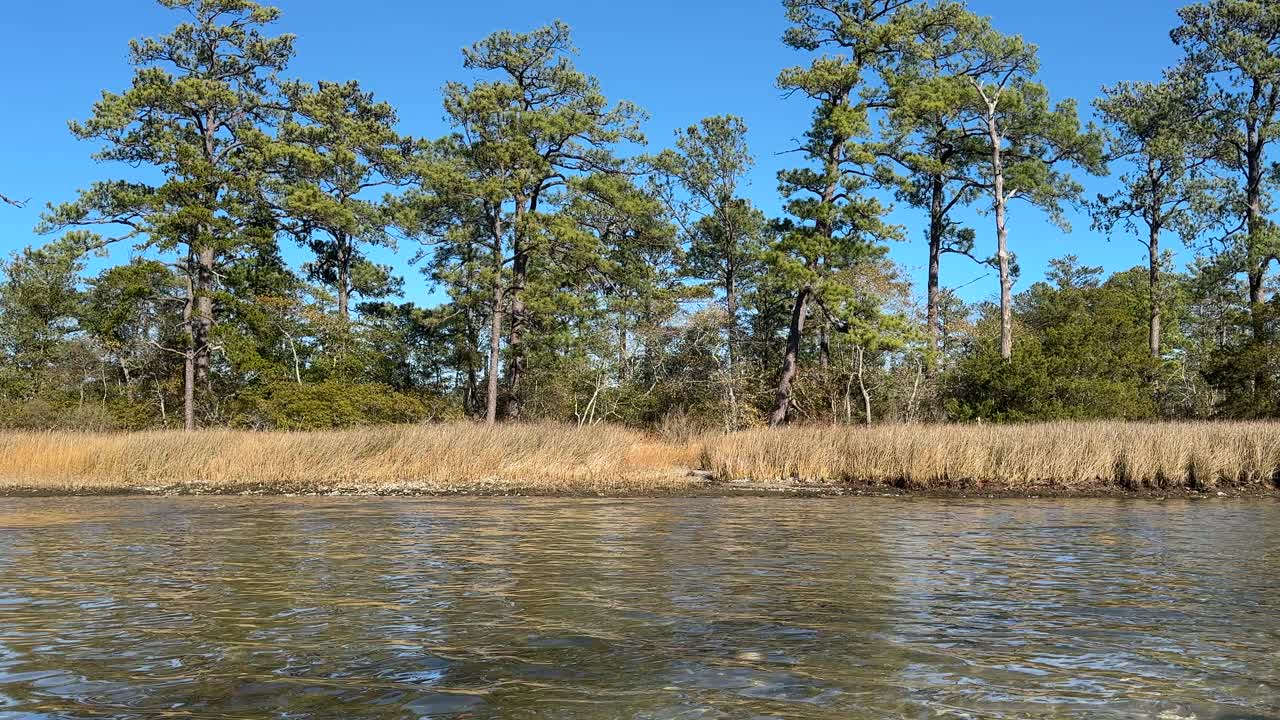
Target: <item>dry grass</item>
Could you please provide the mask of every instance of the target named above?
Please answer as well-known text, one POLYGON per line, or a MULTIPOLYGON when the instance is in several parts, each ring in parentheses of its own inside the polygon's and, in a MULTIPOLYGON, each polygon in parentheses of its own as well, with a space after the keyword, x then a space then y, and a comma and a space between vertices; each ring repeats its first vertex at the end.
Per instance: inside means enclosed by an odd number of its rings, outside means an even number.
POLYGON ((465 424, 301 433, 204 432, 188 435, 174 431, 126 434, 0 433, 0 493, 217 492, 490 493, 654 495, 700 492, 706 481, 688 471, 698 465, 720 481, 738 480, 771 485, 889 485, 921 491, 977 491, 1106 493, 1121 490, 1215 489, 1268 490, 1280 485, 1280 424, 1256 423, 1186 424, 1058 423, 1015 426, 889 426, 870 429, 811 427, 705 436, 684 443, 613 427, 576 428, 553 425, 486 427, 465 424))
POLYGON ((153 432, 130 434, 0 433, 0 492, 102 493, 165 489, 218 492, 318 492, 425 493, 455 491, 561 493, 671 493, 697 483, 686 471, 696 460, 697 448, 658 444, 647 435, 616 428, 581 429, 551 425, 531 425, 490 428, 462 424, 301 433, 260 433, 214 430, 189 435, 178 432, 153 432))
POLYGON ((1280 482, 1280 423, 1199 423, 1191 424, 1065 423, 1007 426, 906 425, 864 429, 836 428, 798 428, 779 431, 753 431, 707 440, 702 452, 702 464, 718 477, 761 481, 885 484, 923 490, 988 488, 1019 491, 1052 490, 1083 492, 1124 490, 1275 488, 1280 482))

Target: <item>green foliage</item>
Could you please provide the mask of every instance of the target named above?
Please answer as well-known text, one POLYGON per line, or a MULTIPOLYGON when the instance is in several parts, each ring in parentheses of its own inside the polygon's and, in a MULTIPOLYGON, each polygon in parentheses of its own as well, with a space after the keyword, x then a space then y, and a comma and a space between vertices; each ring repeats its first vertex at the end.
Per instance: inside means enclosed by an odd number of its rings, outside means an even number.
POLYGON ((102 432, 118 430, 124 427, 110 410, 95 404, 80 405, 74 404, 61 405, 42 398, 18 403, 0 403, 0 428, 21 431, 69 431, 102 432))
POLYGON ((342 84, 322 82, 313 88, 301 83, 290 83, 283 91, 293 115, 280 126, 277 143, 272 146, 280 165, 277 200, 286 232, 312 250, 316 259, 305 267, 309 279, 336 290, 338 313, 347 318, 351 296, 375 299, 398 293, 400 284, 389 268, 369 261, 361 246, 391 247, 395 245, 387 229, 393 222, 389 208, 369 194, 406 182, 414 149, 413 141, 396 133, 397 114, 389 104, 377 102, 354 81, 342 84))
POLYGON ((77 276, 83 265, 74 254, 51 247, 40 250, 27 249, 12 255, 9 261, 0 263, 4 281, 0 286, 0 398, 7 400, 36 400, 58 390, 58 376, 70 371, 75 347, 71 340, 83 303, 77 276))
POLYGON ((317 430, 382 424, 409 423, 448 419, 434 414, 429 404, 414 396, 396 392, 384 386, 372 384, 353 384, 335 380, 307 384, 273 383, 244 394, 239 399, 231 419, 231 425, 256 429, 301 430, 317 430))
POLYGON ((945 379, 947 413, 955 420, 1017 421, 1108 418, 1151 419, 1160 414, 1155 385, 1162 369, 1146 350, 1146 312, 1145 269, 1139 268, 1102 281, 1100 268, 1080 266, 1073 255, 1054 261, 1048 281, 1037 283, 1015 298, 1019 329, 1011 363, 1002 362, 995 330, 998 318, 984 317, 962 357, 945 379))
POLYGON ((274 140, 268 132, 284 115, 277 77, 293 55, 293 36, 266 37, 261 29, 278 18, 278 11, 247 0, 161 0, 161 4, 189 16, 168 35, 132 42, 130 55, 135 71, 131 88, 121 93, 104 92, 88 120, 70 123, 75 136, 101 144, 95 159, 149 167, 162 177, 156 184, 114 180, 95 183, 75 201, 51 208, 41 222, 41 232, 67 231, 62 243, 86 250, 135 239, 137 251, 167 255, 185 285, 185 302, 179 306, 187 336, 182 344, 167 351, 183 355, 194 370, 184 382, 187 428, 195 427, 198 385, 210 388, 220 278, 239 255, 274 243, 275 223, 263 198, 274 140))
POLYGON ((769 218, 746 197, 754 161, 741 118, 717 114, 680 130, 668 149, 644 149, 642 110, 607 99, 598 80, 578 69, 568 26, 558 22, 527 32, 498 32, 463 50, 464 78, 443 87, 448 134, 430 141, 405 136, 394 107, 353 82, 283 81, 294 38, 267 34, 280 12, 249 0, 159 0, 182 18, 170 33, 131 44, 132 83, 99 99, 89 117, 70 125, 110 169, 71 202, 49 208, 38 229, 60 237, 0 264, 0 428, 101 430, 212 425, 298 430, 478 417, 651 426, 676 437, 787 421, 855 424, 935 419, 1009 421, 1079 418, 1277 417, 1280 413, 1280 301, 1270 292, 1280 236, 1272 219, 1277 174, 1272 146, 1280 128, 1280 9, 1250 0, 1210 0, 1184 8, 1173 37, 1185 57, 1158 82, 1112 84, 1093 105, 1108 132, 1083 124, 1075 100, 1051 101, 1033 44, 999 32, 958 0, 784 0, 787 45, 804 58, 777 77, 784 94, 809 101, 810 117, 792 151, 796 164, 778 175, 784 218, 769 218), (1019 268, 1009 242, 1008 208, 1023 200, 1066 228, 1065 209, 1081 201, 1080 172, 1100 173, 1106 160, 1124 167, 1116 185, 1089 207, 1099 231, 1135 234, 1149 249, 1148 266, 1108 276, 1069 257, 1053 261, 1045 278, 1014 297, 1019 268), (1001 307, 970 308, 942 283, 941 258, 960 254, 1000 269, 1001 307), (908 231, 890 221, 889 195, 924 226, 929 253, 924 307, 886 251, 908 231), (406 237, 419 245, 415 261, 443 298, 389 303, 404 287, 384 258, 406 237), (1186 274, 1176 272, 1161 241, 1172 234, 1200 252, 1186 274), (994 234, 957 221, 962 205, 995 215, 994 234), (87 273, 90 255, 129 258, 87 273), (310 250, 308 261, 290 266, 288 244, 310 250))

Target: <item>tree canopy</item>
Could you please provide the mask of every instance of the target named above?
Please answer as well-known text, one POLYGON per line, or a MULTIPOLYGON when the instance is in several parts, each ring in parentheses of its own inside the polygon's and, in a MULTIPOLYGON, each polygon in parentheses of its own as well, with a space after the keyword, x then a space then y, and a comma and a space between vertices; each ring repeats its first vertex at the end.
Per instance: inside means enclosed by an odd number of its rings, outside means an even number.
MULTIPOLYGON (((158 0, 177 19, 171 31, 130 43, 131 83, 103 94, 70 128, 101 164, 101 179, 45 210, 36 242, 0 263, 0 424, 7 427, 144 428, 219 426, 298 429, 462 419, 626 424, 678 434, 782 424, 1119 418, 1276 417, 1280 412, 1275 199, 1280 128, 1280 8, 1246 0, 1208 0, 1183 7, 1170 39, 1180 58, 1154 83, 1115 78, 1093 98, 1061 98, 1043 80, 1036 46, 954 0, 781 0, 779 40, 797 59, 775 78, 784 100, 809 113, 788 147, 763 147, 732 108, 684 126, 670 138, 645 138, 643 109, 613 98, 581 62, 566 23, 495 33, 466 47, 440 97, 448 130, 436 137, 412 133, 392 102, 349 78, 293 78, 294 41, 279 10, 248 0, 158 0), (1088 209, 1099 232, 1146 246, 1146 263, 1108 276, 1074 257, 1065 216, 1070 207, 1088 209), (951 259, 968 259, 999 276, 990 301, 967 303, 950 279, 951 259), (770 217, 748 178, 765 152, 789 159, 776 181, 780 212, 770 217), (1017 250, 1034 241, 1057 249, 1042 281, 1024 284, 1017 250), (1062 230, 1047 237, 1026 237, 1016 207, 1042 212, 1062 230), (891 246, 922 240, 919 267, 897 265, 891 246), (1105 191, 1085 199, 1083 177, 1111 173, 1105 191), (422 272, 432 291, 407 293, 404 272, 422 272), (1185 268, 1173 264, 1174 241, 1193 259, 1185 268)), ((4 213, 24 201, 0 194, 4 213)))

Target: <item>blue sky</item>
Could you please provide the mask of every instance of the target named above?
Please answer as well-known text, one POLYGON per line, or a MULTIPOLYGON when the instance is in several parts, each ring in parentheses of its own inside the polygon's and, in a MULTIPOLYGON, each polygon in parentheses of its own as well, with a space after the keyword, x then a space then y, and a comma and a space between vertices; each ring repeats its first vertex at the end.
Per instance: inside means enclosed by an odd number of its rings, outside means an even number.
MULTIPOLYGON (((804 60, 779 42, 785 23, 780 0, 651 0, 633 3, 594 0, 453 2, 442 0, 276 0, 285 13, 278 30, 298 35, 298 56, 289 75, 306 80, 356 80, 398 108, 404 133, 427 137, 444 133, 439 88, 449 79, 466 79, 459 49, 498 29, 525 30, 558 18, 573 26, 580 68, 599 77, 610 98, 635 101, 652 115, 645 129, 653 150, 670 144, 673 131, 709 115, 733 113, 746 119, 758 164, 748 193, 768 214, 778 213, 775 173, 795 157, 781 155, 805 129, 810 106, 801 99, 783 100, 773 83, 779 69, 804 60)), ((41 0, 8 4, 0 31, 0 67, 4 68, 8 97, 0 116, 0 193, 32 199, 28 209, 0 208, 0 253, 42 240, 31 233, 43 204, 68 200, 91 181, 123 174, 128 169, 98 165, 89 158, 95 147, 74 139, 65 128, 68 119, 85 118, 102 89, 120 90, 128 85, 127 44, 131 38, 166 33, 179 18, 150 0, 41 0)), ((972 10, 993 17, 998 28, 1040 45, 1044 81, 1055 98, 1076 97, 1086 109, 1101 85, 1124 79, 1155 79, 1178 55, 1168 39, 1180 0, 1075 0, 1068 2, 1013 0, 969 0, 972 10)), ((1130 237, 1106 238, 1090 231, 1088 216, 1070 212, 1075 232, 1065 236, 1033 208, 1018 206, 1010 217, 1011 245, 1023 265, 1022 289, 1043 274, 1049 259, 1069 252, 1113 272, 1144 262, 1145 249, 1130 237)), ((922 285, 924 264, 923 221, 917 212, 901 208, 893 219, 907 226, 911 241, 895 245, 892 255, 922 285)), ((943 269, 945 285, 967 285, 961 293, 971 301, 996 295, 995 276, 969 284, 986 273, 964 258, 949 258, 943 269)), ((967 215, 978 233, 979 253, 989 255, 995 245, 991 219, 967 215)), ((425 302, 424 282, 408 268, 407 298, 425 302)), ((1110 187, 1107 180, 1086 179, 1089 197, 1110 187)), ((303 259, 302 250, 289 250, 290 259, 303 259)), ((410 257, 414 248, 402 248, 400 258, 410 257)))

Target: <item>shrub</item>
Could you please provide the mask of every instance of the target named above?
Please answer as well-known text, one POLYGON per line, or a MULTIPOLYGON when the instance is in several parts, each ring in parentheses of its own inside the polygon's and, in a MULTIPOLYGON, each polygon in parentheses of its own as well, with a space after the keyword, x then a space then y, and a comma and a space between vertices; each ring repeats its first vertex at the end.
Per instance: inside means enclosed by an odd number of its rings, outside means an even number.
POLYGON ((417 396, 397 392, 383 385, 348 383, 337 380, 310 384, 282 383, 268 385, 259 392, 247 394, 240 399, 238 409, 233 418, 233 425, 255 429, 308 430, 346 428, 355 426, 415 423, 437 418, 440 407, 433 408, 417 396))

